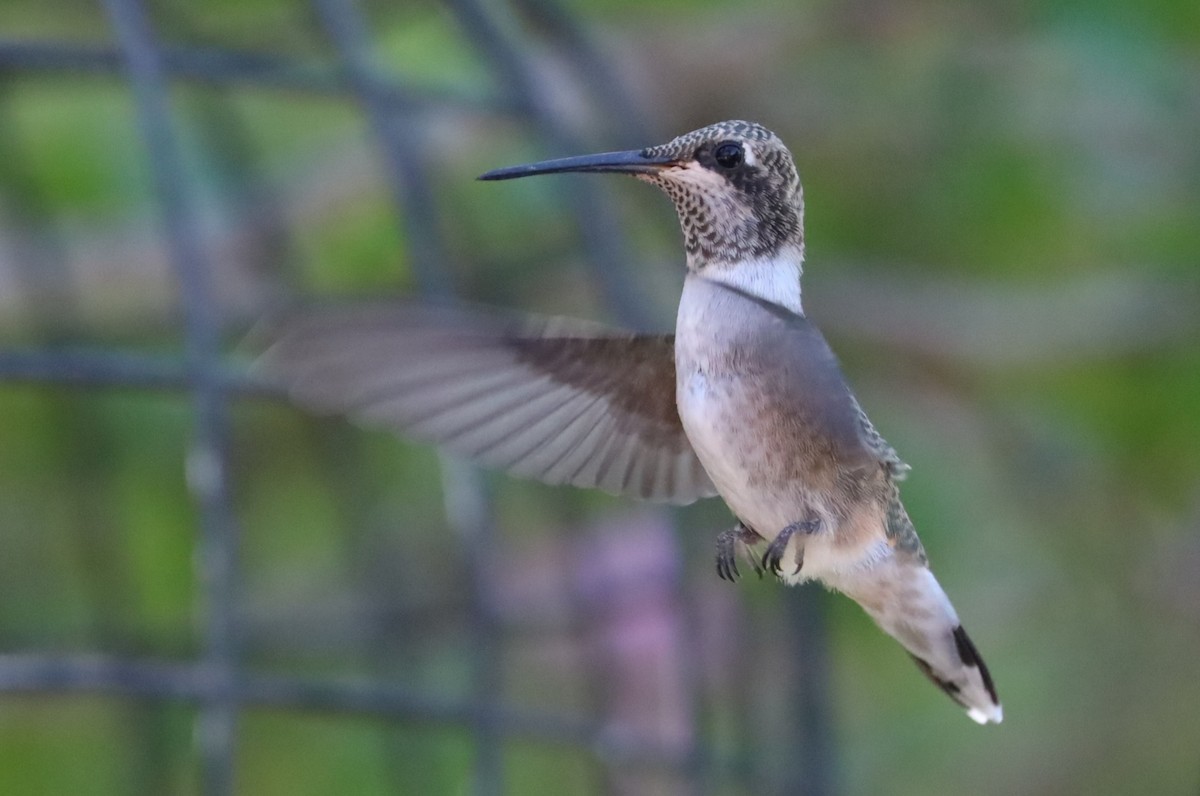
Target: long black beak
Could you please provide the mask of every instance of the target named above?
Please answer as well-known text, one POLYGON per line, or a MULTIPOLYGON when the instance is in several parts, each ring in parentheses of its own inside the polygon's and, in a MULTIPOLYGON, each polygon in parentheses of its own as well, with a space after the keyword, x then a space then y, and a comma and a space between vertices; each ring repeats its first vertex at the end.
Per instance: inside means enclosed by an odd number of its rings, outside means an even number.
POLYGON ((653 173, 675 164, 676 160, 665 157, 653 157, 645 155, 643 150, 631 150, 590 155, 562 158, 492 170, 480 176, 479 180, 502 180, 544 174, 571 172, 653 173))

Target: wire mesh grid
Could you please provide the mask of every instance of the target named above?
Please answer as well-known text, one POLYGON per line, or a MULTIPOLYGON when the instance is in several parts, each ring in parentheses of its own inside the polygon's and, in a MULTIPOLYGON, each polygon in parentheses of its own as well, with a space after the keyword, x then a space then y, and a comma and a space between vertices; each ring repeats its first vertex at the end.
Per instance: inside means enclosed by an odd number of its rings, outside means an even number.
MULTIPOLYGON (((171 390, 190 401, 192 432, 186 463, 186 483, 196 509, 195 555, 204 620, 199 656, 187 662, 125 656, 17 651, 0 654, 0 693, 99 693, 126 700, 178 701, 196 707, 195 741, 202 793, 234 793, 240 717, 247 709, 265 708, 360 714, 399 723, 463 728, 471 736, 473 793, 503 792, 505 742, 522 740, 583 751, 595 759, 609 790, 617 787, 611 773, 631 768, 665 772, 677 792, 707 792, 739 787, 760 791, 832 792, 834 766, 824 682, 828 678, 822 617, 812 601, 786 596, 799 650, 775 676, 795 718, 790 737, 774 741, 796 750, 787 765, 759 771, 750 752, 721 757, 698 731, 682 746, 615 728, 593 717, 561 715, 509 705, 502 697, 502 621, 491 607, 489 577, 496 567, 495 522, 477 479, 453 462, 443 462, 449 517, 467 557, 471 690, 464 700, 435 696, 387 678, 344 679, 289 676, 255 671, 245 665, 238 549, 242 532, 231 495, 235 486, 231 462, 231 408, 235 402, 265 394, 265 388, 224 357, 211 251, 203 236, 199 191, 189 175, 182 140, 187 131, 171 101, 172 87, 182 82, 353 98, 372 133, 384 177, 403 227, 415 282, 422 295, 444 297, 453 292, 443 264, 449 259, 431 167, 426 115, 446 109, 521 118, 548 151, 562 153, 584 151, 556 109, 539 95, 529 58, 505 9, 475 0, 449 0, 445 9, 495 80, 495 97, 412 88, 375 66, 368 18, 353 0, 313 0, 311 20, 333 55, 329 64, 254 52, 180 46, 165 40, 152 8, 142 0, 104 0, 113 46, 53 41, 0 41, 0 77, 49 79, 115 75, 128 87, 182 311, 183 357, 156 356, 109 347, 0 349, 0 380, 85 389, 171 390)), ((636 325, 650 314, 628 273, 629 245, 608 197, 582 180, 568 196, 589 269, 612 313, 636 325)), ((561 44, 606 116, 622 119, 623 144, 649 141, 649 125, 624 99, 617 79, 582 27, 562 9, 543 0, 522 0, 516 10, 561 44)), ((33 259, 16 264, 33 282, 63 277, 33 259)), ((693 677, 690 700, 700 700, 693 677)))

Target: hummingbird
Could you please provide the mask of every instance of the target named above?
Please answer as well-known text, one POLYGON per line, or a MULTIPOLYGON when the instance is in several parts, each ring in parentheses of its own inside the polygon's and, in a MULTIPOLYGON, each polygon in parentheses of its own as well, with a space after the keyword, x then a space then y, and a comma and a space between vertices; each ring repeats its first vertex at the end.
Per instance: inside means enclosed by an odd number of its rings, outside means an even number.
POLYGON ((719 495, 737 521, 716 539, 716 570, 723 579, 737 579, 739 554, 790 585, 812 579, 851 598, 911 655, 920 670, 980 724, 1002 721, 1002 709, 989 671, 930 568, 924 548, 900 499, 898 484, 910 469, 869 421, 844 378, 835 355, 802 308, 801 275, 805 252, 802 187, 792 155, 776 134, 753 122, 726 120, 644 149, 556 159, 488 171, 480 180, 501 180, 566 172, 623 173, 659 187, 674 203, 685 241, 686 269, 674 335, 636 333, 572 319, 506 315, 495 311, 396 303, 370 303, 292 313, 277 323, 261 365, 299 404, 315 411, 347 414, 364 424, 387 427, 512 474, 678 505, 719 495))

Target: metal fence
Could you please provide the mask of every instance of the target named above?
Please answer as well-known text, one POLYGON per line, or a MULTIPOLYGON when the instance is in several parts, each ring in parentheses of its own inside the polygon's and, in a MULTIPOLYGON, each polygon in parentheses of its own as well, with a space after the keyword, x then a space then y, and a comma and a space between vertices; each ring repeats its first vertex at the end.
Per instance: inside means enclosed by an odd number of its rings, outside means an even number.
MULTIPOLYGON (((446 464, 447 477, 454 480, 449 521, 460 532, 469 576, 472 693, 465 700, 447 700, 385 678, 353 680, 294 677, 253 671, 243 663, 244 628, 240 626, 239 523, 231 499, 231 408, 234 402, 262 396, 262 387, 225 359, 211 257, 201 227, 197 186, 189 179, 181 140, 184 122, 171 100, 171 88, 180 82, 213 85, 232 92, 248 88, 344 97, 357 103, 367 120, 405 235, 419 291, 442 298, 451 292, 431 169, 428 115, 446 108, 519 118, 549 154, 587 151, 555 109, 540 96, 516 19, 535 23, 540 35, 557 41, 606 117, 623 120, 613 145, 628 146, 654 141, 650 125, 625 98, 617 79, 578 21, 548 0, 518 0, 509 8, 474 0, 447 0, 446 11, 495 78, 496 94, 483 96, 417 89, 376 67, 367 17, 353 0, 313 0, 311 22, 333 56, 327 63, 265 53, 181 46, 169 41, 158 13, 142 0, 104 0, 114 46, 0 38, 0 84, 20 80, 120 79, 128 85, 182 306, 183 357, 160 357, 109 347, 0 349, 0 380, 88 390, 111 389, 173 391, 190 401, 193 429, 185 477, 198 514, 195 542, 204 620, 202 650, 195 660, 182 662, 104 655, 57 655, 24 650, 0 653, 0 693, 100 693, 127 700, 176 701, 197 707, 196 739, 204 794, 233 793, 240 713, 260 707, 373 715, 389 722, 463 727, 472 737, 474 793, 502 792, 505 741, 519 739, 583 750, 609 771, 632 767, 667 772, 682 792, 734 791, 827 793, 833 791, 833 753, 826 693, 826 652, 819 604, 794 592, 785 597, 797 648, 786 669, 774 673, 777 690, 794 715, 793 734, 770 745, 793 750, 786 764, 762 767, 752 751, 721 757, 698 731, 683 749, 606 726, 594 718, 554 715, 506 704, 500 679, 502 624, 488 604, 495 530, 486 497, 470 474, 446 464)), ((636 325, 649 314, 628 274, 634 257, 609 199, 594 183, 579 181, 569 198, 590 271, 615 315, 636 325)), ((64 278, 46 258, 31 254, 15 266, 33 284, 64 278)), ((755 740, 747 737, 738 746, 750 750, 755 740)))

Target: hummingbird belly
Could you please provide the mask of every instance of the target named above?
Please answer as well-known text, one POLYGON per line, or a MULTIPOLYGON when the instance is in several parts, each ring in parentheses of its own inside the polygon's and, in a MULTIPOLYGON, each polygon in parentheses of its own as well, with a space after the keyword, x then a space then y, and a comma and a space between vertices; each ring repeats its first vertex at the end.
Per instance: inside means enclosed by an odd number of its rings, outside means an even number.
POLYGON ((794 581, 815 578, 834 583, 842 576, 868 569, 893 554, 885 533, 884 503, 875 497, 870 481, 882 481, 883 475, 844 472, 827 454, 819 434, 798 428, 783 406, 771 405, 762 394, 735 377, 721 377, 696 369, 678 372, 677 399, 682 424, 699 458, 718 491, 736 516, 769 542, 791 524, 816 520, 816 531, 793 536, 785 555, 784 579, 794 581))
POLYGON ((787 330, 770 312, 704 279, 689 277, 685 282, 676 331, 676 401, 685 433, 718 492, 740 520, 769 542, 790 525, 815 521, 815 531, 794 534, 786 550, 784 575, 789 581, 818 578, 832 585, 843 576, 863 571, 892 555, 886 532, 887 475, 878 461, 862 457, 858 446, 846 442, 845 422, 828 411, 826 397, 812 386, 824 374, 804 371, 810 359, 794 356, 796 347, 806 344, 804 337, 786 337, 787 330))

